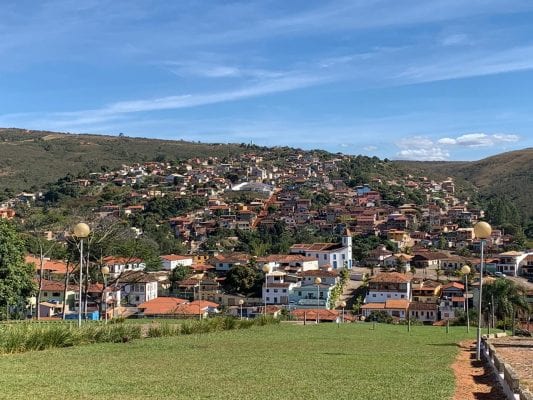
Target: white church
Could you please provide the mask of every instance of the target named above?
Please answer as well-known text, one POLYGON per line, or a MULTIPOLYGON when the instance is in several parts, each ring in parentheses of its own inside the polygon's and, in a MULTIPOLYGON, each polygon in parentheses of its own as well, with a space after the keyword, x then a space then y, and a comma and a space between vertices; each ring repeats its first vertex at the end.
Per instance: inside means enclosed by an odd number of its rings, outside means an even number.
POLYGON ((292 254, 300 254, 309 257, 316 258, 320 267, 327 265, 331 266, 334 269, 346 268, 351 269, 353 265, 352 252, 352 237, 349 229, 345 229, 342 238, 342 243, 324 243, 302 244, 294 244, 289 251, 292 254))

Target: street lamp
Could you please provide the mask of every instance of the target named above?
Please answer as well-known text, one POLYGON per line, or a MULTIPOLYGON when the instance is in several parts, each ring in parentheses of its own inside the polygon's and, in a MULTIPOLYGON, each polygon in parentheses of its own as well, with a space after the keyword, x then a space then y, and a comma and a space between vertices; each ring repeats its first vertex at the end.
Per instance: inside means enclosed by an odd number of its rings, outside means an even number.
POLYGON ((484 248, 485 240, 492 234, 492 229, 490 225, 486 222, 479 222, 474 225, 474 233, 476 237, 480 239, 481 248, 480 267, 479 299, 478 304, 478 318, 477 335, 476 356, 476 360, 480 361, 481 357, 481 332, 482 310, 482 296, 483 278, 484 256, 484 248))
POLYGON ((461 271, 465 277, 465 283, 466 303, 466 314, 467 328, 467 332, 469 332, 469 323, 470 325, 469 318, 469 307, 468 286, 468 275, 471 271, 470 267, 468 265, 464 265, 462 266, 461 271))
POLYGON ((33 310, 36 305, 37 300, 35 296, 33 296, 29 298, 30 314, 30 318, 33 319, 33 310))
POLYGON ((272 269, 272 267, 266 264, 265 264, 262 269, 262 270, 265 274, 265 290, 264 309, 264 315, 266 316, 267 301, 268 285, 268 274, 271 273, 272 269))
POLYGON ((322 281, 320 277, 316 277, 314 281, 314 282, 317 286, 317 303, 316 320, 317 324, 319 321, 319 315, 318 317, 320 306, 320 301, 319 297, 320 291, 320 285, 322 281))
POLYGON ((341 301, 339 304, 339 305, 342 309, 342 315, 341 322, 344 323, 344 318, 346 303, 345 301, 341 301))
POLYGON ((242 299, 240 299, 238 303, 240 307, 240 318, 242 321, 243 317, 243 308, 244 300, 242 299))
POLYGON ((85 223, 78 223, 74 228, 74 233, 73 231, 75 237, 80 239, 80 262, 79 267, 80 271, 79 272, 79 291, 78 314, 78 327, 81 327, 81 323, 82 317, 81 318, 82 290, 83 268, 83 239, 88 237, 91 231, 89 226, 85 223))
POLYGON ((110 272, 109 267, 105 265, 101 267, 101 272, 103 276, 104 284, 103 290, 103 294, 102 298, 104 303, 105 323, 107 324, 108 319, 107 306, 107 295, 106 291, 107 285, 107 279, 109 275, 110 272))

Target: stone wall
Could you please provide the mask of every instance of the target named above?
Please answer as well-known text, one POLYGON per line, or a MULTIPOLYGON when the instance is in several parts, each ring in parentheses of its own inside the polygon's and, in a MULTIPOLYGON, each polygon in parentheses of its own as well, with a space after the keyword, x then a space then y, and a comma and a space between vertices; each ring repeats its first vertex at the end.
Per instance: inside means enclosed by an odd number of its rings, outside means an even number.
POLYGON ((521 387, 519 377, 510 364, 504 362, 499 356, 495 347, 490 341, 492 339, 499 338, 507 335, 504 333, 496 333, 498 334, 482 335, 482 355, 493 370, 495 375, 502 387, 506 395, 508 400, 533 400, 533 395, 526 387, 521 387))

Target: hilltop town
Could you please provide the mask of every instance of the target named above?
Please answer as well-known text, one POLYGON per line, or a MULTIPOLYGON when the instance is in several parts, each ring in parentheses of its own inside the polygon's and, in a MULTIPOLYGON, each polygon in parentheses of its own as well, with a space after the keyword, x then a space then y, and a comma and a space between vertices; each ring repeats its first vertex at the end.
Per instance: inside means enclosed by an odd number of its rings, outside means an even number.
MULTIPOLYGON (((475 283, 470 275, 474 293, 467 296, 460 269, 466 264, 478 270, 480 240, 474 237, 473 225, 487 216, 463 194, 458 195, 453 178, 437 182, 424 176, 400 175, 387 167, 388 160, 285 150, 280 158, 280 152, 249 152, 237 158, 198 157, 175 162, 159 161, 123 165, 121 169, 90 172, 85 176, 67 176, 40 191, 16 195, 1 206, 0 216, 15 220, 23 233, 31 237, 27 261, 35 264, 39 293, 35 313, 41 318, 75 318, 80 307, 88 318, 127 316, 168 316, 197 317, 222 312, 251 316, 269 313, 290 315, 298 319, 332 320, 384 316, 430 323, 463 317, 468 306, 475 306, 475 283), (90 225, 97 240, 89 257, 81 306, 77 294, 77 256, 66 251, 73 240, 71 226, 82 220, 90 225)), ((533 275, 533 253, 525 250, 523 239, 495 227, 485 246, 490 255, 485 269, 495 276, 528 277, 533 275)))

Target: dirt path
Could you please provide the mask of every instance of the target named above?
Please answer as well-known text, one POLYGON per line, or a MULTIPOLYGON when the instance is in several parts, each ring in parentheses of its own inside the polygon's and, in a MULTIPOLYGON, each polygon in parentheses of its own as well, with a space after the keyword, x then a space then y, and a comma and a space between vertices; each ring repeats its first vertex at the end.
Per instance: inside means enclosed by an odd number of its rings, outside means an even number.
POLYGON ((475 360, 475 342, 470 340, 460 343, 460 351, 452 367, 454 371, 456 382, 456 388, 453 400, 500 400, 506 398, 502 390, 492 374, 492 371, 481 362, 475 360))

